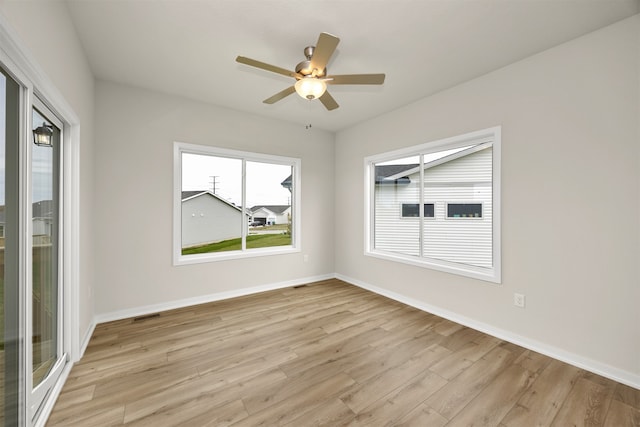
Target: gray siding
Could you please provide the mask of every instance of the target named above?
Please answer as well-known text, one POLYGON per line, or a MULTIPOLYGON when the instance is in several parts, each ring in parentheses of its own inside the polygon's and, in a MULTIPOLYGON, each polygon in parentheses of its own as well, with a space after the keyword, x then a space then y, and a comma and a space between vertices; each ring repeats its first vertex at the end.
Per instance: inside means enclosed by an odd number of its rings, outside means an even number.
MULTIPOLYGON (((423 256, 453 262, 488 268, 492 266, 492 173, 491 168, 492 152, 491 147, 483 150, 425 170, 424 203, 433 203, 435 208, 435 218, 424 218, 423 256), (482 203, 482 218, 446 218, 446 203, 472 203, 482 203)), ((403 203, 419 203, 419 173, 410 176, 411 181, 410 185, 380 185, 376 187, 375 202, 375 233, 374 242, 376 249, 411 255, 419 256, 419 218, 402 218, 401 208, 403 203)))
POLYGON ((242 217, 241 211, 209 195, 205 194, 182 202, 182 248, 187 247, 241 237, 242 217))

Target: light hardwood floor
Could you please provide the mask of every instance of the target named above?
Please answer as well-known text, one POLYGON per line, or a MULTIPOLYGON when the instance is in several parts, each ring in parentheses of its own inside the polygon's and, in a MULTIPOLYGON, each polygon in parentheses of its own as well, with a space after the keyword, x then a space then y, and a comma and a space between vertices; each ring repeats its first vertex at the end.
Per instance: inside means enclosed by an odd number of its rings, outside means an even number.
POLYGON ((48 426, 255 426, 359 425, 376 426, 561 426, 640 426, 640 391, 350 285, 335 279, 301 287, 284 289, 160 313, 157 317, 123 320, 98 325, 82 360, 73 368, 49 420, 48 426))

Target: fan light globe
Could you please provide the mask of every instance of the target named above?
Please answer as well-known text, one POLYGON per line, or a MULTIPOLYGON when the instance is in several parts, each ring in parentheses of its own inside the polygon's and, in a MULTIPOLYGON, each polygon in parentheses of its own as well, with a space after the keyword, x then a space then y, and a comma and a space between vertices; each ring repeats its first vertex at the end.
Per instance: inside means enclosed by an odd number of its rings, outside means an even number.
POLYGON ((325 93, 326 89, 326 84, 324 81, 314 77, 306 77, 298 80, 295 84, 295 89, 298 94, 303 98, 311 100, 321 97, 325 93))

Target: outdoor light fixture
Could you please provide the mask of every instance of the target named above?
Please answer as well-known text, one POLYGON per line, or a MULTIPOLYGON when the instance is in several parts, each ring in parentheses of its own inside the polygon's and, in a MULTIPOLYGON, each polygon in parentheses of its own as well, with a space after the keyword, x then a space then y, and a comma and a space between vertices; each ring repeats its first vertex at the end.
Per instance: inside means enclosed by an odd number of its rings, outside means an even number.
POLYGON ((39 146, 48 147, 52 147, 53 133, 53 126, 43 123, 42 126, 37 127, 33 132, 34 138, 34 143, 39 146))
POLYGON ((308 76, 300 79, 295 83, 295 89, 298 94, 303 98, 311 100, 321 97, 325 92, 327 87, 325 81, 312 76, 308 76))

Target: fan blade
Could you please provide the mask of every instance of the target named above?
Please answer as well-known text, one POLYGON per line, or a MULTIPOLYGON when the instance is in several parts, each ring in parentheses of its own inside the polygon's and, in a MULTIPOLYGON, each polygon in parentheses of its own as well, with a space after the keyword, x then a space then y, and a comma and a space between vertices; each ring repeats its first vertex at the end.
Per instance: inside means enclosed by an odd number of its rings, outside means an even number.
POLYGON ((385 78, 385 74, 354 74, 350 75, 335 75, 326 77, 326 84, 360 84, 379 85, 384 83, 385 78))
POLYGON ((335 100, 329 93, 330 92, 326 91, 325 92, 319 99, 326 108, 326 109, 330 111, 335 109, 339 107, 339 106, 335 100))
POLYGON ((316 44, 311 60, 311 70, 316 69, 318 73, 317 75, 321 76, 330 58, 334 52, 340 40, 339 38, 327 33, 321 33, 316 44))
POLYGON ((284 75, 289 77, 300 78, 303 77, 295 72, 276 66, 241 56, 236 57, 236 62, 240 63, 272 72, 284 75))
POLYGON ((263 103, 270 104, 272 104, 278 101, 295 92, 295 86, 292 86, 287 88, 264 100, 263 103))

